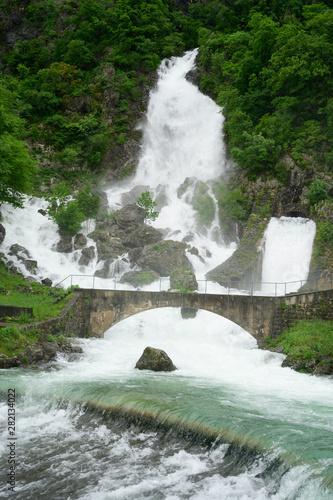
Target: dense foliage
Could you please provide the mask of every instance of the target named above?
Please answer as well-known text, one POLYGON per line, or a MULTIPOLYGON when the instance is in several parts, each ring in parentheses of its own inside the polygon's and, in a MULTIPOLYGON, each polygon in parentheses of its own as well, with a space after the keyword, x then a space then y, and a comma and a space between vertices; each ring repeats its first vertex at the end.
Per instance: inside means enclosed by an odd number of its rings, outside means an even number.
POLYGON ((268 348, 275 348, 281 346, 284 348, 283 353, 289 356, 290 360, 299 363, 304 363, 304 367, 300 371, 312 371, 306 368, 306 362, 312 360, 326 364, 328 361, 321 358, 327 356, 333 359, 333 322, 319 319, 310 320, 302 320, 297 323, 280 335, 274 341, 268 337, 266 344, 268 348))
POLYGON ((306 167, 310 156, 320 165, 333 169, 333 76, 332 72, 333 44, 333 16, 332 1, 294 0, 279 1, 255 0, 202 0, 194 2, 175 0, 33 0, 23 3, 17 0, 3 0, 0 6, 0 49, 2 57, 0 87, 1 106, 0 127, 0 201, 21 202, 18 193, 28 191, 34 164, 51 158, 51 166, 45 164, 34 179, 35 190, 45 179, 51 177, 71 183, 83 172, 93 172, 103 167, 103 159, 109 149, 126 143, 133 128, 132 108, 150 71, 157 67, 161 59, 199 46, 203 90, 212 93, 224 109, 226 140, 233 158, 253 176, 266 172, 283 180, 285 167, 279 162, 287 151, 298 164, 306 167), (111 118, 105 116, 105 91, 116 93, 117 97, 111 118), (10 42, 13 31, 17 34, 14 42, 10 42), (24 143, 30 144, 30 154, 24 143))

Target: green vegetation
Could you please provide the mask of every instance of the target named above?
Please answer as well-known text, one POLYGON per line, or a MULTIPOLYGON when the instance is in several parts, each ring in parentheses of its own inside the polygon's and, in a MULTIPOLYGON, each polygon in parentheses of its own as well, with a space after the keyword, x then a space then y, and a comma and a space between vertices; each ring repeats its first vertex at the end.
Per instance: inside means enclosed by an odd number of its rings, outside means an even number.
POLYGON ((150 191, 147 191, 142 193, 138 200, 135 204, 141 208, 145 210, 146 216, 146 220, 149 220, 154 221, 158 217, 159 213, 160 212, 154 211, 154 207, 157 206, 157 203, 153 201, 149 192, 150 191))
MULTIPOLYGON (((247 170, 251 177, 274 170, 275 165, 282 153, 287 152, 300 164, 307 165, 306 155, 313 155, 319 164, 326 164, 331 168, 331 155, 333 136, 333 107, 330 89, 333 82, 333 51, 331 29, 333 14, 330 2, 314 3, 290 0, 282 3, 261 2, 241 2, 229 7, 222 2, 214 2, 216 16, 211 26, 199 31, 201 62, 207 73, 203 82, 203 88, 214 93, 226 116, 225 129, 226 138, 234 160, 247 170)), ((206 7, 213 9, 213 2, 206 7)))
POLYGON ((216 208, 213 198, 208 194, 208 186, 203 183, 197 183, 192 201, 193 208, 197 211, 198 215, 198 219, 201 224, 208 228, 210 227, 212 223, 215 216, 215 212, 216 208))
POLYGON ((32 345, 39 340, 40 334, 41 333, 33 329, 25 331, 26 330, 20 330, 16 325, 6 327, 0 329, 0 352, 6 356, 11 357, 23 352, 24 352, 29 345, 32 345))
MULTIPOLYGON (((1 72, 0 77, 0 200, 21 204, 21 194, 32 189, 38 194, 42 182, 47 189, 50 176, 58 183, 64 181, 76 188, 82 186, 82 173, 99 173, 105 168, 114 168, 105 154, 112 149, 117 157, 119 147, 137 134, 132 127, 140 112, 140 97, 145 86, 151 84, 150 71, 157 68, 162 58, 181 54, 185 50, 199 47, 199 61, 202 71, 202 89, 214 95, 225 115, 225 137, 233 159, 253 177, 267 174, 285 181, 287 168, 279 161, 284 153, 289 153, 298 164, 307 167, 312 157, 319 167, 333 168, 333 109, 332 90, 333 80, 332 5, 330 1, 291 0, 273 3, 267 0, 228 2, 224 0, 181 2, 174 0, 59 0, 32 0, 20 7, 19 12, 25 27, 32 35, 23 40, 18 35, 14 47, 5 42, 9 28, 5 21, 19 5, 8 0, 2 0, 0 7, 1 72), (35 173, 34 166, 42 161, 44 166, 35 173)), ((195 202, 201 223, 209 227, 213 211, 212 198, 203 195, 195 202)), ((68 214, 58 214, 64 227, 68 228, 68 214)), ((78 218, 76 207, 69 204, 70 217, 78 218)), ((132 167, 125 167, 119 178, 132 173, 132 167)))
POLYGON ((248 202, 248 198, 244 192, 239 188, 231 190, 229 185, 216 185, 214 188, 214 192, 218 200, 219 216, 222 227, 226 229, 228 228, 228 224, 230 220, 243 224, 247 223, 251 208, 248 202))
POLYGON ((73 236, 81 230, 83 221, 97 216, 100 204, 100 200, 98 195, 93 193, 90 186, 80 190, 75 200, 71 200, 72 196, 70 187, 65 183, 63 182, 54 189, 51 196, 48 197, 49 204, 49 214, 54 221, 58 224, 61 234, 68 234, 73 236))
POLYGON ((322 356, 329 356, 333 358, 333 322, 315 319, 310 321, 306 320, 299 321, 296 325, 292 327, 282 334, 275 340, 267 339, 266 346, 272 348, 280 346, 284 347, 284 354, 288 355, 293 363, 298 361, 305 362, 313 359, 319 363, 322 356))
POLYGON ((17 318, 8 318, 8 320, 17 322, 21 324, 42 321, 53 317, 57 317, 67 303, 74 294, 66 294, 63 290, 56 304, 53 295, 53 290, 38 283, 32 282, 28 284, 22 277, 9 273, 6 269, 4 263, 0 259, 0 275, 1 287, 4 291, 0 293, 0 305, 8 305, 33 308, 33 317, 22 315, 17 318))
POLYGON ((329 197, 325 182, 317 179, 312 182, 309 192, 307 196, 310 205, 314 205, 323 200, 327 200, 329 197))
POLYGON ((151 271, 145 271, 137 274, 136 277, 137 284, 138 286, 142 286, 150 284, 156 280, 156 275, 151 271))

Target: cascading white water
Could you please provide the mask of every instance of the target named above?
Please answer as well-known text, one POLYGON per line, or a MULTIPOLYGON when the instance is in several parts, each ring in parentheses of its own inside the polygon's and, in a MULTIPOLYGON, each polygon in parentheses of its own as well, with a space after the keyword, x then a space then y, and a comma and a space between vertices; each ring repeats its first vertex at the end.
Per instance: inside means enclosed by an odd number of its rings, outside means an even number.
MULTIPOLYGON (((178 309, 160 309, 138 315, 118 324, 101 339, 79 340, 85 353, 74 362, 62 357, 46 366, 2 371, 0 379, 0 419, 5 423, 8 413, 6 395, 9 387, 17 390, 17 480, 15 496, 18 500, 48 499, 57 500, 163 500, 275 499, 329 500, 332 496, 332 378, 303 375, 280 367, 284 355, 258 350, 252 336, 219 317, 200 310, 195 319, 183 320, 178 309), (133 369, 146 344, 167 350, 179 370, 171 373, 143 373, 133 369), (152 423, 160 416, 184 425, 184 436, 148 427, 138 419, 108 417, 108 407, 146 410, 152 423), (230 441, 208 448, 188 438, 188 425, 194 423, 204 428, 226 431, 226 436, 235 436, 236 445, 229 446, 230 441), (90 410, 92 404, 99 405, 103 412, 90 410), (251 449, 254 442, 260 451, 251 449)), ((153 94, 147 118, 141 163, 134 181, 108 191, 111 207, 120 208, 122 195, 141 184, 167 200, 155 225, 170 229, 167 236, 180 239, 188 236, 206 260, 200 269, 198 259, 192 259, 198 274, 220 262, 234 250, 210 241, 208 231, 197 234, 197 222, 191 200, 195 187, 194 179, 177 194, 178 187, 185 179, 194 177, 210 186, 210 181, 223 172, 222 116, 219 109, 183 77, 193 67, 195 52, 182 58, 163 63, 159 85, 153 94), (209 258, 205 252, 206 246, 214 255, 209 258), (205 128, 215 123, 207 136, 205 128), (187 103, 181 112, 183 98, 187 103), (165 100, 160 108, 159 99, 165 100)), ((64 275, 71 272, 66 265, 78 266, 72 255, 58 255, 51 249, 58 239, 54 225, 37 213, 43 202, 28 201, 26 211, 6 209, 4 215, 10 223, 5 242, 6 248, 15 242, 27 248, 46 274, 64 275)), ((0 427, 0 472, 4 480, 0 483, 0 496, 7 498, 6 475, 8 470, 7 425, 0 427)), ((272 240, 267 232, 266 257, 272 240)))
MULTIPOLYGON (((304 285, 307 278, 311 259, 313 243, 316 231, 316 226, 314 222, 308 219, 302 218, 281 217, 280 219, 272 218, 264 235, 263 244, 264 253, 262 271, 262 283, 281 283, 276 290, 278 294, 290 293, 296 291, 304 285), (286 287, 283 283, 287 283, 286 287)), ((267 293, 274 293, 273 285, 263 284, 262 290, 267 293)))
MULTIPOLYGON (((159 78, 157 86, 151 94, 146 120, 143 126, 143 144, 141 156, 135 177, 126 187, 128 193, 135 192, 138 198, 138 186, 142 186, 142 191, 149 190, 161 206, 159 217, 152 225, 165 231, 165 238, 180 241, 186 241, 199 250, 199 256, 188 254, 198 278, 203 279, 206 272, 228 258, 236 248, 236 243, 229 246, 223 244, 219 230, 216 225, 210 230, 201 228, 192 201, 196 185, 207 182, 207 190, 216 206, 216 201, 212 195, 210 183, 225 174, 226 162, 222 132, 223 120, 222 110, 208 97, 200 93, 197 87, 185 79, 186 74, 194 68, 197 49, 182 57, 164 61, 159 69, 159 78)), ((120 208, 125 186, 116 186, 107 191, 109 203, 113 209, 120 208)))

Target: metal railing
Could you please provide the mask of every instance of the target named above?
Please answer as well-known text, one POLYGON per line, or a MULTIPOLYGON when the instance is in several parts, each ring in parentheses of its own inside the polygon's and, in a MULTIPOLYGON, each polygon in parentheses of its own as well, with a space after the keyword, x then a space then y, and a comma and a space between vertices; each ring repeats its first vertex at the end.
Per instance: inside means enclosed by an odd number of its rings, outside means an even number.
MULTIPOLYGON (((205 298, 209 294, 227 295, 229 300, 230 295, 247 295, 251 297, 251 304, 254 296, 263 296, 274 297, 276 302, 276 297, 286 297, 290 293, 297 293, 301 295, 305 293, 312 292, 318 293, 318 280, 298 280, 287 282, 236 281, 228 280, 225 285, 211 280, 195 280, 198 284, 198 289, 193 291, 193 281, 188 279, 177 279, 177 288, 170 290, 170 279, 161 277, 156 281, 149 285, 145 284, 138 277, 136 286, 122 283, 120 276, 111 276, 108 278, 100 278, 94 275, 77 275, 71 274, 59 282, 53 287, 55 297, 57 294, 57 290, 70 290, 77 286, 81 288, 112 290, 136 290, 138 294, 144 287, 156 292, 169 291, 182 294, 190 292, 204 294, 205 298), (97 279, 99 285, 104 285, 96 287, 96 283, 97 279)), ((330 289, 332 297, 333 281, 333 274, 330 275, 330 289)))

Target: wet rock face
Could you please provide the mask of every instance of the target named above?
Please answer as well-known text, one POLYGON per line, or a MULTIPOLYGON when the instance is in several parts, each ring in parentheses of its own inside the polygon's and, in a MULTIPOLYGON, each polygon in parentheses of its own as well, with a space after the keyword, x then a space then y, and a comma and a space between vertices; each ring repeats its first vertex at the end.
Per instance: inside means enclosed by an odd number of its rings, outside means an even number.
POLYGON ((56 251, 62 253, 68 253, 72 252, 73 248, 72 236, 68 235, 62 235, 60 239, 56 246, 56 251))
POLYGON ((46 363, 55 359, 58 353, 64 353, 71 359, 75 359, 83 352, 80 346, 71 344, 70 342, 64 341, 57 341, 53 342, 38 342, 32 347, 28 347, 25 352, 17 355, 10 358, 0 354, 0 369, 3 369, 21 366, 27 366, 33 364, 46 363))
POLYGON ((163 350, 151 347, 146 347, 142 355, 136 364, 135 368, 142 370, 161 371, 165 371, 169 372, 177 369, 168 355, 163 350))
POLYGON ((0 246, 4 240, 6 233, 4 226, 0 223, 0 246))
POLYGON ((300 357, 295 359, 292 355, 287 356, 282 363, 282 367, 287 367, 291 368, 296 371, 301 372, 312 373, 320 375, 329 375, 333 374, 333 360, 331 356, 325 355, 319 356, 313 353, 313 357, 308 358, 304 357, 300 357))
POLYGON ((150 245, 146 245, 143 249, 141 254, 138 258, 137 263, 143 270, 153 270, 161 276, 170 276, 172 272, 177 269, 187 269, 192 270, 192 265, 187 257, 185 253, 187 246, 185 243, 169 240, 168 240, 150 245))

